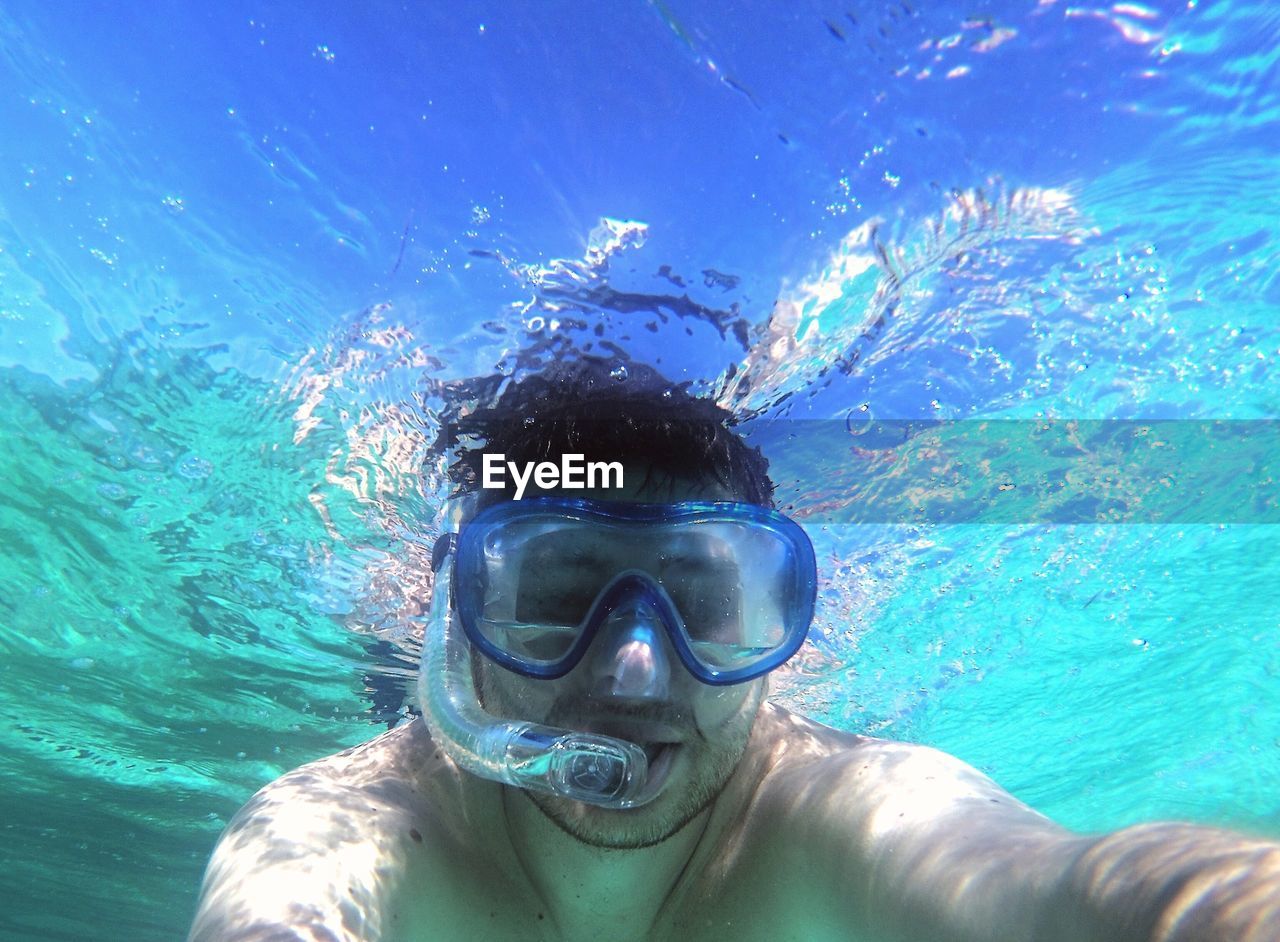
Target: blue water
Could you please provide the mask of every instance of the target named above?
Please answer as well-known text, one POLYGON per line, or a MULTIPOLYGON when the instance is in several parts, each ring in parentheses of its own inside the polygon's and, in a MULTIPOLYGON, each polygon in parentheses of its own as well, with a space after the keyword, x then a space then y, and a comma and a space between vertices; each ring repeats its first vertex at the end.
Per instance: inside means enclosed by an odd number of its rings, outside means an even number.
MULTIPOLYGON (((170 939, 185 931, 205 859, 225 821, 254 790, 289 768, 356 743, 410 716, 416 604, 438 503, 438 469, 424 460, 443 406, 476 378, 526 374, 559 355, 647 362, 736 410, 774 461, 781 503, 811 528, 825 577, 813 641, 775 689, 788 705, 840 726, 952 750, 1063 824, 1091 830, 1174 816, 1280 835, 1280 655, 1275 528, 1211 487, 1194 514, 1171 512, 1142 522, 840 523, 929 457, 924 444, 819 438, 820 465, 769 422, 819 420, 853 432, 892 420, 1275 420, 1278 396, 1280 15, 1263 3, 1071 4, 689 3, 219 6, 8 3, 0 13, 0 546, 1 737, 0 939, 170 939)), ((919 495, 931 512, 980 500, 982 482, 944 487, 919 495)), ((1243 451, 1235 478, 1269 485, 1269 455, 1243 451)), ((1104 471, 1119 459, 1095 439, 1084 449, 1104 471)), ((1138 500, 1121 475, 1105 497, 1138 500)))

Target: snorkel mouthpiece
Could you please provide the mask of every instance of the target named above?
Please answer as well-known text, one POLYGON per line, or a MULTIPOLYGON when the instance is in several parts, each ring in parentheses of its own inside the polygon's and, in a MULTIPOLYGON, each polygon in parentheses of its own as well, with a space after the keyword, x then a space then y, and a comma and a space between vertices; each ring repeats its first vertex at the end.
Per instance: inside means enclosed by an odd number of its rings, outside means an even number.
POLYGON ((475 694, 468 647, 455 620, 452 604, 452 561, 447 555, 438 570, 424 639, 418 682, 420 706, 433 738, 457 765, 473 774, 519 788, 538 790, 573 800, 613 809, 636 808, 654 799, 662 786, 647 788, 648 762, 641 746, 609 736, 496 718, 484 711, 475 694))
POLYGON ((487 734, 503 740, 492 747, 495 755, 502 755, 507 774, 502 780, 514 786, 544 790, 578 801, 609 807, 634 807, 647 772, 647 759, 642 749, 635 744, 602 735, 571 731, 533 724, 496 723, 487 734))

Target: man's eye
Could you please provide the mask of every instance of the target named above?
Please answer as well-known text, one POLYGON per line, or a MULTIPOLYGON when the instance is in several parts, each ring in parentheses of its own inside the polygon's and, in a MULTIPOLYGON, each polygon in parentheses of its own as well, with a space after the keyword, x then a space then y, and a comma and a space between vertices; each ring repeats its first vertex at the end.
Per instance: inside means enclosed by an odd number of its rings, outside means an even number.
POLYGON ((749 613, 743 611, 744 595, 741 569, 729 560, 703 558, 699 564, 687 570, 678 586, 679 600, 688 635, 700 658, 723 669, 733 669, 741 659, 755 657, 748 634, 749 613))
POLYGON ((734 644, 739 639, 741 622, 740 599, 736 588, 727 587, 722 584, 709 585, 695 581, 668 588, 690 636, 699 640, 734 644))
POLYGON ((593 599, 582 587, 554 586, 541 586, 521 592, 517 608, 517 619, 523 623, 546 625, 577 626, 584 617, 593 599))

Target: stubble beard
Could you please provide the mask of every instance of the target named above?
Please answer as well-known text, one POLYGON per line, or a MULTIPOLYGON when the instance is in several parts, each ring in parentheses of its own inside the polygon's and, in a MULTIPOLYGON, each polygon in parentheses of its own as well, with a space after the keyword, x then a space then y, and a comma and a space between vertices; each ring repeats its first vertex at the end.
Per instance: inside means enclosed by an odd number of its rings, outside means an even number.
MULTIPOLYGON (((654 846, 676 834, 709 807, 721 793, 744 755, 767 688, 763 686, 751 695, 722 723, 712 730, 696 729, 696 735, 681 747, 680 768, 673 768, 666 784, 653 802, 639 808, 622 810, 607 809, 539 791, 522 790, 525 796, 561 831, 584 844, 602 849, 633 850, 654 846)), ((505 697, 490 683, 484 670, 473 670, 481 704, 496 707, 499 715, 507 715, 505 697)), ((555 709, 543 722, 576 728, 574 723, 557 722, 555 709)))

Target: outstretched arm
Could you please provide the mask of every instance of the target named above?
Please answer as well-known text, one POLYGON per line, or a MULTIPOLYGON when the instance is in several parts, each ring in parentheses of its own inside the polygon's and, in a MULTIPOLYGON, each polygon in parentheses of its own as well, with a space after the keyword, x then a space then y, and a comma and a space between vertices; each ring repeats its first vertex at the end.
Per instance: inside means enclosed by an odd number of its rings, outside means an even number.
POLYGON ((932 749, 864 739, 864 745, 829 760, 829 780, 803 812, 814 844, 823 848, 824 866, 844 887, 849 920, 868 918, 890 938, 1044 942, 1274 942, 1280 939, 1280 843, 1249 838, 1221 830, 1178 824, 1142 825, 1099 837, 1074 834, 1032 810, 965 763, 932 749))
POLYGON ((1077 901, 1099 929, 1097 939, 1148 940, 1159 942, 1273 942, 1280 939, 1280 843, 1249 838, 1221 830, 1174 823, 1135 826, 1092 841, 1074 863, 1066 879, 1066 898, 1077 901))

